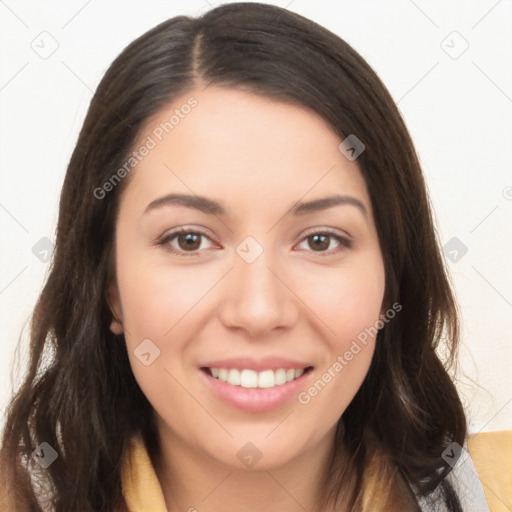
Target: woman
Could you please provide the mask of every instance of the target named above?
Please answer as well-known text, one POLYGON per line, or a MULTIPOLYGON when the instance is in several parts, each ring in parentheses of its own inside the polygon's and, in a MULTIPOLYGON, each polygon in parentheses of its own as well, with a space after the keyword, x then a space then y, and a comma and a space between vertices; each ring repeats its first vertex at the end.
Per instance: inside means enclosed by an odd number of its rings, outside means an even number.
POLYGON ((35 308, 31 331, 31 360, 26 378, 9 407, 1 454, 3 482, 8 510, 102 511, 183 510, 417 510, 431 506, 455 512, 463 509, 449 475, 466 437, 465 415, 453 383, 435 350, 443 333, 449 345, 449 366, 455 359, 458 336, 456 309, 436 240, 422 174, 411 140, 389 93, 365 61, 340 38, 299 15, 265 4, 233 4, 220 7, 197 19, 179 16, 159 25, 132 43, 114 62, 97 89, 69 165, 62 192, 54 258, 50 275, 35 308))

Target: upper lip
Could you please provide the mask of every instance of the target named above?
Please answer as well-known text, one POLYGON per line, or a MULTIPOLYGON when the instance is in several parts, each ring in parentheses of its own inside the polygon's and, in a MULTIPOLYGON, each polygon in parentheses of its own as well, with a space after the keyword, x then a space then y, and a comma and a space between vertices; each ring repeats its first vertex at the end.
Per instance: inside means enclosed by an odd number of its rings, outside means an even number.
POLYGON ((304 369, 311 366, 310 364, 288 358, 274 356, 262 357, 264 358, 255 359, 247 357, 242 357, 230 358, 219 360, 213 360, 201 365, 202 368, 217 368, 236 369, 241 370, 246 369, 250 369, 258 372, 270 369, 275 370, 282 368, 285 369, 304 369))

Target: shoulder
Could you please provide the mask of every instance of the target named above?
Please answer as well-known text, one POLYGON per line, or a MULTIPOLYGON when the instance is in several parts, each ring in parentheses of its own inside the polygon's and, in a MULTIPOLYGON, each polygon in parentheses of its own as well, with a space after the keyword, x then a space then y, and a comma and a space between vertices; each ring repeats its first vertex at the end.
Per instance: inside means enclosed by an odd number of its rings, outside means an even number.
MULTIPOLYGON (((466 512, 510 512, 512 508, 512 430, 474 434, 469 436, 464 447, 454 443, 447 448, 444 453, 446 457, 453 458, 454 466, 447 479, 454 489, 461 502, 462 510, 466 512)), ((426 499, 422 504, 422 511, 438 510, 430 507, 426 499)))
POLYGON ((466 444, 475 469, 482 486, 490 511, 495 512, 508 511, 512 510, 512 430, 504 430, 475 434, 470 436, 466 444))
MULTIPOLYGON (((512 455, 511 451, 512 431, 493 432, 471 435, 463 447, 456 443, 452 443, 443 453, 443 458, 449 463, 453 459, 453 469, 445 479, 452 487, 459 499, 463 512, 510 512, 512 508, 512 455)), ((439 508, 443 501, 443 491, 440 486, 430 496, 418 498, 420 506, 422 512, 438 512, 447 510, 444 505, 439 508)))

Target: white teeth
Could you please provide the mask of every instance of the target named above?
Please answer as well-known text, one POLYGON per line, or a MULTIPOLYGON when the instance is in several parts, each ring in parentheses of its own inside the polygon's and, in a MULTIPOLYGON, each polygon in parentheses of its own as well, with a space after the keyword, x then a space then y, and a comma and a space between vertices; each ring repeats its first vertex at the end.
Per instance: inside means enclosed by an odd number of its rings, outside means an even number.
POLYGON ((286 375, 286 371, 283 369, 277 369, 279 370, 275 371, 275 385, 281 385, 287 382, 286 375))
MULTIPOLYGON (((240 375, 240 386, 247 388, 254 388, 258 387, 257 384, 258 380, 258 376, 257 372, 247 369, 243 369, 240 375)), ((225 382, 231 383, 226 380, 225 382)))
POLYGON ((257 372, 253 370, 247 369, 240 371, 237 369, 215 368, 210 368, 212 376, 222 381, 235 386, 240 386, 246 388, 272 388, 276 386, 282 385, 295 379, 300 377, 304 372, 304 368, 296 369, 290 369, 286 370, 282 368, 275 370, 265 370, 261 372, 257 372))
POLYGON ((239 370, 235 369, 230 369, 228 373, 227 380, 230 384, 235 385, 240 385, 241 383, 241 378, 239 370))
POLYGON ((258 387, 261 388, 270 388, 274 387, 275 383, 274 371, 272 370, 267 370, 260 372, 258 376, 258 387))

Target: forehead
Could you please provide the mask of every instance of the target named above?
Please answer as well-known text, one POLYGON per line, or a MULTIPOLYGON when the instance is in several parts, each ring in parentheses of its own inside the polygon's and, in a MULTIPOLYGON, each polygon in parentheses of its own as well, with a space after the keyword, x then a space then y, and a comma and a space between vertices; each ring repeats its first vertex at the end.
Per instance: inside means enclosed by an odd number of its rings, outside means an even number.
POLYGON ((177 192, 220 198, 223 203, 233 205, 239 211, 265 206, 268 210, 280 203, 288 204, 301 199, 306 200, 336 193, 358 197, 370 209, 366 186, 356 161, 349 161, 338 149, 341 139, 321 117, 306 108, 234 89, 215 87, 209 87, 204 90, 192 90, 177 97, 148 121, 139 135, 135 148, 151 147, 134 167, 123 201, 129 201, 133 207, 143 210, 151 200, 166 193, 177 192))

